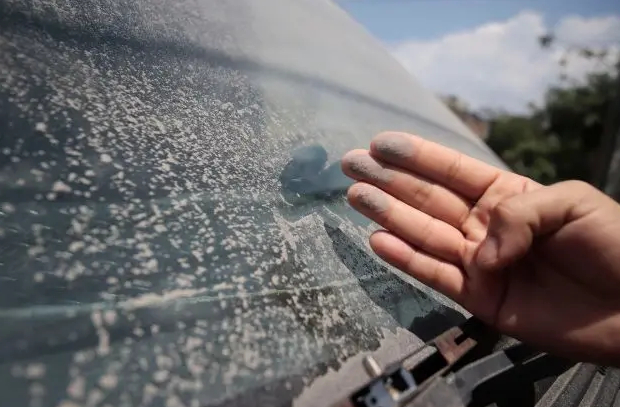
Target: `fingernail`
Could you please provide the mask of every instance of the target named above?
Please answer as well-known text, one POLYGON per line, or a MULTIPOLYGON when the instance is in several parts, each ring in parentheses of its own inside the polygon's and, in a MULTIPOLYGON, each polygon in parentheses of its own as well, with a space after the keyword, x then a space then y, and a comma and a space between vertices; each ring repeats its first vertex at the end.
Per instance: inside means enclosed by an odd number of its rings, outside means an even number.
POLYGON ((492 236, 487 236, 480 246, 476 259, 476 263, 480 266, 487 266, 491 265, 497 261, 498 255, 499 243, 496 237, 492 236))
POLYGON ((353 186, 353 201, 361 207, 371 212, 380 213, 388 209, 388 201, 384 193, 377 188, 367 185, 362 185, 358 184, 353 186))
POLYGON ((393 160, 400 160, 411 157, 413 154, 413 144, 407 135, 398 133, 385 133, 377 136, 372 142, 373 149, 382 157, 393 160))
POLYGON ((390 181, 392 177, 391 171, 384 168, 367 154, 351 154, 353 155, 348 155, 343 158, 343 162, 346 168, 352 173, 365 180, 377 182, 386 183, 390 181))

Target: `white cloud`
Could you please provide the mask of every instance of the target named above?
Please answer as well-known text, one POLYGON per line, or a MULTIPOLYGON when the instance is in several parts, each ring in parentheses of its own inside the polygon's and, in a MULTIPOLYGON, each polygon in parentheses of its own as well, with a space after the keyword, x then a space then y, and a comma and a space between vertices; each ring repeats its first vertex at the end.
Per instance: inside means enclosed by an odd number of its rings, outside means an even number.
MULTIPOLYGON (((620 16, 611 16, 596 18, 566 17, 554 27, 547 27, 541 15, 534 12, 523 12, 508 20, 482 25, 472 30, 450 34, 436 40, 422 41, 412 40, 393 45, 391 50, 398 60, 427 87, 441 94, 454 94, 462 98, 475 108, 490 107, 495 108, 499 107, 514 111, 523 111, 529 101, 540 102, 548 86, 557 81, 561 71, 558 62, 563 52, 558 48, 546 50, 540 48, 538 37, 552 28, 562 42, 575 45, 597 47, 611 47, 617 53, 620 40, 620 16)), ((577 57, 571 59, 567 69, 571 78, 583 78, 586 73, 596 69, 603 69, 605 65, 577 57)))
POLYGON ((577 45, 586 45, 608 46, 620 44, 620 16, 608 16, 604 17, 587 19, 578 17, 568 17, 560 21, 555 30, 559 38, 569 43, 577 45))

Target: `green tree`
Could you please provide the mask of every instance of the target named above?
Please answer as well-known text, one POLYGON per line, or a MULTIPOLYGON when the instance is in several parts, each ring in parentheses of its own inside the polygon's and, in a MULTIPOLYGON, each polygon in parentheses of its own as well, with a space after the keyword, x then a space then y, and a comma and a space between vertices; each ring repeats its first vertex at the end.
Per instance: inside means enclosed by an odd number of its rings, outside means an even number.
POLYGON ((545 134, 539 118, 534 115, 528 116, 517 116, 505 114, 495 118, 492 122, 490 133, 487 142, 492 149, 515 171, 544 183, 553 182, 556 178, 556 169, 550 157, 557 148, 557 140, 545 134))
POLYGON ((547 134, 558 139, 560 147, 549 156, 555 165, 558 180, 571 179, 580 179, 586 181, 593 181, 595 176, 597 161, 602 159, 602 152, 600 148, 606 122, 609 114, 613 114, 609 108, 615 98, 615 76, 609 73, 590 74, 584 84, 565 87, 554 87, 547 92, 545 105, 540 112, 545 125, 547 134))
MULTIPOLYGON (((605 158, 607 145, 603 141, 603 135, 608 131, 612 116, 619 114, 611 108, 618 97, 617 69, 608 69, 604 71, 588 75, 583 81, 572 80, 563 74, 561 83, 550 88, 547 92, 542 106, 531 105, 529 114, 521 115, 500 114, 493 118, 487 143, 515 171, 546 184, 568 179, 578 179, 595 183, 600 164, 605 158)), ((562 59, 561 65, 566 66, 572 52, 586 58, 594 58, 602 62, 607 56, 607 51, 572 48, 562 59)), ((550 35, 540 38, 542 47, 549 47, 556 39, 550 35)))

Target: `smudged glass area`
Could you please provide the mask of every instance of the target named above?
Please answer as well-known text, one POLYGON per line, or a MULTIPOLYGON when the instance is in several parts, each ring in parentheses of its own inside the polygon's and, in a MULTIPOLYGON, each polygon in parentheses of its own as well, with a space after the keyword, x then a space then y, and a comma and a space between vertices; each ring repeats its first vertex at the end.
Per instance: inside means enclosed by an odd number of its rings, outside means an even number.
POLYGON ((409 328, 421 340, 463 317, 432 293, 406 282, 373 255, 365 243, 374 226, 347 206, 343 194, 350 182, 339 169, 338 158, 349 149, 366 147, 374 133, 388 128, 415 132, 500 166, 498 160, 335 5, 325 1, 287 0, 200 1, 132 0, 0 0, 0 393, 6 406, 125 406, 288 405, 329 368, 336 370, 357 354, 378 349, 387 333, 409 328))

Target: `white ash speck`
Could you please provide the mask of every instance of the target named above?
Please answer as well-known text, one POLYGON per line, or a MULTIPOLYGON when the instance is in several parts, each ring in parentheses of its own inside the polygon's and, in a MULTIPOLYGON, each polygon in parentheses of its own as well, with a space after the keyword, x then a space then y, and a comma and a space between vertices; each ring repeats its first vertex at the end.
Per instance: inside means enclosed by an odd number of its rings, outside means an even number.
POLYGON ((4 213, 6 213, 10 214, 15 212, 15 206, 12 204, 7 202, 3 202, 5 203, 2 203, 1 208, 4 213))
POLYGON ((88 394, 85 405, 89 407, 92 406, 98 406, 105 396, 105 395, 101 390, 97 389, 92 389, 88 394))
POLYGON ((115 324, 115 323, 117 319, 117 312, 113 310, 105 310, 103 314, 103 318, 106 323, 106 324, 111 325, 115 324))
POLYGON ((101 311, 95 311, 91 313, 91 320, 96 330, 98 338, 98 342, 97 353, 100 355, 105 355, 109 354, 110 350, 110 341, 109 332, 104 328, 103 323, 103 319, 101 311))
POLYGON ((28 248, 27 252, 30 257, 35 257, 37 256, 45 253, 45 248, 42 246, 36 245, 38 246, 32 246, 28 248))
POLYGON ((27 365, 25 369, 25 377, 31 379, 37 379, 41 378, 45 375, 46 369, 45 365, 41 363, 32 363, 28 365, 27 365))
POLYGON ((76 252, 84 248, 85 246, 84 242, 82 241, 74 241, 69 245, 68 250, 71 252, 76 252))
POLYGON ((118 377, 117 375, 108 373, 108 374, 103 375, 99 380, 99 384, 102 388, 107 389, 112 389, 116 387, 118 383, 118 377))
POLYGON ((77 376, 70 382, 66 390, 67 394, 73 399, 79 400, 84 398, 85 396, 86 382, 84 376, 77 376))
POLYGON ((165 370, 157 370, 153 375, 153 379, 155 383, 161 383, 165 382, 168 378, 169 376, 169 372, 165 370))
POLYGON ((63 192, 67 193, 72 191, 71 187, 65 183, 61 181, 56 181, 52 186, 52 191, 58 193, 63 192))

